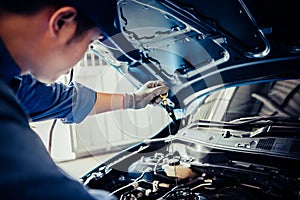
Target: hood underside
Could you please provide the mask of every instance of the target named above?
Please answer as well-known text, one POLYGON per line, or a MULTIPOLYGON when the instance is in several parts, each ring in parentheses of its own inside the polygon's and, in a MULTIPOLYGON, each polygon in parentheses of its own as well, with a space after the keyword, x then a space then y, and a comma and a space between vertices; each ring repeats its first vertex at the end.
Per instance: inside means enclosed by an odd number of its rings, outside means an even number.
POLYGON ((253 82, 261 82, 280 79, 299 78, 300 74, 298 67, 300 63, 300 32, 297 27, 300 17, 297 13, 296 2, 289 0, 283 3, 266 0, 230 0, 226 1, 216 0, 205 1, 201 0, 196 1, 192 0, 119 0, 118 5, 118 14, 116 23, 120 33, 101 43, 110 46, 112 41, 117 42, 119 48, 108 48, 103 55, 112 65, 137 87, 150 80, 157 79, 164 81, 170 88, 170 98, 175 102, 177 107, 184 107, 193 99, 202 95, 221 88, 253 82))

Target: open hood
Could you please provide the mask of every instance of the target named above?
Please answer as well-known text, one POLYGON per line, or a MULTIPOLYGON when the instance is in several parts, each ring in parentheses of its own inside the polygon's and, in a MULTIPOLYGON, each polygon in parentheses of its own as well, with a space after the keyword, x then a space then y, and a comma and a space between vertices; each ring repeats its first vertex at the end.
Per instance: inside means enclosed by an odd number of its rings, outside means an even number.
POLYGON ((119 0, 118 5, 118 15, 116 19, 116 25, 121 33, 99 43, 101 45, 93 46, 93 49, 133 83, 137 87, 149 80, 159 79, 165 82, 170 88, 169 98, 175 103, 176 107, 184 107, 197 97, 215 90, 233 85, 240 85, 247 82, 253 82, 300 77, 300 32, 297 27, 300 17, 297 13, 296 2, 289 0, 283 3, 266 0, 230 0, 226 1, 216 0, 205 1, 201 0, 196 1, 192 0, 119 0))

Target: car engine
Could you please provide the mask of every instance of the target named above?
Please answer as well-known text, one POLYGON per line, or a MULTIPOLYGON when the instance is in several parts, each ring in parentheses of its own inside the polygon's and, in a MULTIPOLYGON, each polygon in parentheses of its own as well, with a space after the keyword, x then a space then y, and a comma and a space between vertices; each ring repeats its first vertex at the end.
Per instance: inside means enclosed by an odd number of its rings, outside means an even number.
POLYGON ((272 137, 267 141, 260 138, 251 138, 250 140, 243 138, 235 138, 237 142, 233 142, 230 150, 230 145, 221 147, 222 140, 228 140, 228 133, 221 134, 220 138, 215 137, 211 132, 204 134, 208 130, 196 128, 204 133, 201 134, 204 138, 209 135, 206 139, 211 141, 216 140, 215 147, 209 147, 201 142, 201 138, 193 137, 189 133, 191 129, 181 130, 176 136, 148 140, 132 149, 130 153, 127 151, 112 160, 110 160, 96 168, 81 179, 82 183, 91 188, 109 190, 111 194, 116 196, 123 200, 142 199, 189 199, 193 200, 200 199, 275 199, 300 199, 300 173, 296 166, 299 166, 299 149, 295 149, 300 140, 292 138, 290 142, 289 152, 284 155, 283 148, 271 151, 272 147, 276 146, 280 146, 280 141, 271 142, 272 137), (249 143, 253 146, 243 147, 236 144, 249 143), (239 151, 242 147, 244 151, 239 151))

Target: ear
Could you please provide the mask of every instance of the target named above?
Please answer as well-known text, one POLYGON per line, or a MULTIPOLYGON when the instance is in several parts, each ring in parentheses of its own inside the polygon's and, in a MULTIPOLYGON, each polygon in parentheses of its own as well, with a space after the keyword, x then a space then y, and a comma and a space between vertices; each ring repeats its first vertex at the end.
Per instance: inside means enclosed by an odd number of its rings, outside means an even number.
POLYGON ((76 9, 68 6, 60 8, 54 12, 51 16, 49 21, 49 25, 50 31, 52 36, 57 37, 62 31, 67 30, 69 33, 71 30, 71 33, 73 28, 75 32, 74 26, 75 28, 76 26, 75 18, 77 14, 77 13, 76 9))

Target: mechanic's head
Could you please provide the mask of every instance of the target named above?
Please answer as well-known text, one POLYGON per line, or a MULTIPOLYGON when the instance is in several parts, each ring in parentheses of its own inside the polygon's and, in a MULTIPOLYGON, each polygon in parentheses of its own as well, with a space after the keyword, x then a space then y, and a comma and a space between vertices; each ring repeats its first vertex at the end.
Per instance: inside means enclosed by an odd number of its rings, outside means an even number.
POLYGON ((112 35, 113 26, 116 9, 116 0, 22 0, 10 0, 6 1, 0 1, 0 36, 15 61, 21 69, 22 73, 29 72, 42 81, 47 82, 51 82, 55 80, 61 75, 68 72, 70 68, 76 64, 83 56, 88 46, 91 41, 100 37, 104 34, 112 35))

